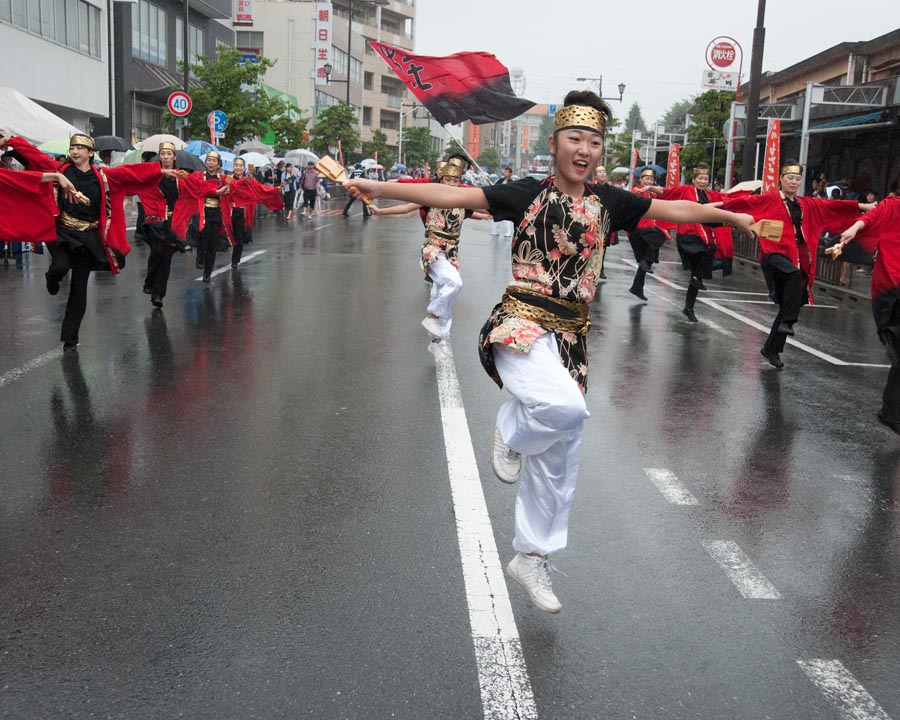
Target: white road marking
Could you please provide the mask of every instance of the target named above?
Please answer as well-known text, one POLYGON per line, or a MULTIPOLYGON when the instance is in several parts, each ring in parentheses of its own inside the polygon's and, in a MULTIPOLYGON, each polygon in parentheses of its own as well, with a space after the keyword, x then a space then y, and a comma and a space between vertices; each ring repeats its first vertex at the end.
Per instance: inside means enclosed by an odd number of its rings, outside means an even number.
POLYGON ((39 368, 60 357, 64 352, 59 348, 43 354, 26 362, 19 366, 8 371, 0 376, 0 388, 17 380, 32 370, 39 368))
POLYGON ((798 660, 797 663, 810 680, 814 683, 845 720, 891 720, 889 716, 862 685, 856 679, 839 660, 810 659, 812 660, 798 660))
MULTIPOLYGON (((258 250, 243 256, 239 264, 242 264, 258 256, 267 252, 267 250, 258 250)), ((210 277, 214 277, 229 271, 232 269, 230 263, 212 272, 210 277)), ((203 276, 194 279, 196 281, 202 281, 203 276)))
MULTIPOLYGON (((724 298, 716 298, 717 302, 739 303, 748 304, 755 304, 772 305, 772 300, 753 300, 724 298)), ((838 309, 838 306, 834 306, 815 304, 817 305, 804 306, 804 310, 827 309, 838 309)))
POLYGON ((644 472, 657 488, 666 500, 672 504, 679 505, 699 505, 698 501, 682 483, 677 478, 671 471, 665 469, 651 468, 644 468, 644 472))
POLYGON ((781 594, 753 564, 737 544, 731 541, 704 541, 703 546, 712 557, 723 569, 744 598, 751 599, 782 599, 781 594))
MULTIPOLYGON (((702 316, 698 318, 698 322, 707 326, 727 337, 735 338, 736 334, 708 318, 702 316)), ((674 307, 681 311, 682 306, 678 303, 670 299, 661 293, 645 288, 645 294, 650 296, 674 307)), ((684 318, 683 322, 688 323, 688 319, 684 318)))
POLYGON ((443 430, 457 531, 484 715, 485 720, 534 720, 538 717, 530 682, 485 501, 452 355, 449 347, 449 355, 435 360, 443 430))
MULTIPOLYGON (((891 368, 889 364, 861 363, 844 361, 788 337, 787 343, 836 366, 851 367, 891 368)), ((698 297, 698 301, 723 313, 745 324, 760 330, 768 335, 770 328, 743 316, 736 312, 721 305, 716 301, 702 297, 698 297)), ((654 275, 649 275, 656 281, 676 290, 684 290, 684 288, 665 278, 654 275)), ((636 263, 625 259, 625 261, 629 266, 636 267, 636 263)))

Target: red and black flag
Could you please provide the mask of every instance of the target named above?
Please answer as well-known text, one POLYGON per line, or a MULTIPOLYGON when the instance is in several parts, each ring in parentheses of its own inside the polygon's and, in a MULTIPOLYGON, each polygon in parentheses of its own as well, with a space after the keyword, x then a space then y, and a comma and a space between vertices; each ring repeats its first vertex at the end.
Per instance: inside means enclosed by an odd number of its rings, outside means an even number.
POLYGON ((535 103, 516 96, 512 90, 508 69, 492 54, 485 52, 462 52, 444 57, 417 55, 398 47, 370 40, 369 45, 386 61, 419 101, 423 103, 440 124, 456 124, 469 119, 474 125, 509 120, 529 110, 535 103))

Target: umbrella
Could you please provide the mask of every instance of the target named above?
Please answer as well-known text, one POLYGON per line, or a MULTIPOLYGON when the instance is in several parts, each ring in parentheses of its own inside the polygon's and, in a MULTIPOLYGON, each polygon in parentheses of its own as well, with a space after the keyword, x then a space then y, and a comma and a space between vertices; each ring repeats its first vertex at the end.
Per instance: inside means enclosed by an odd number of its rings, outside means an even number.
POLYGON ((750 180, 739 183, 726 191, 728 193, 742 191, 754 191, 762 187, 762 180, 750 180))
MULTIPOLYGON (((221 165, 224 170, 229 172, 233 170, 233 160, 237 157, 234 153, 216 150, 219 153, 221 161, 221 165)), ((199 157, 205 163, 207 153, 205 153, 199 157)))
POLYGON ((247 165, 251 164, 258 168, 265 167, 272 164, 272 160, 259 152, 249 151, 251 152, 243 152, 238 156, 244 160, 247 165))
POLYGON ((621 166, 612 170, 610 174, 627 174, 630 172, 630 168, 626 167, 621 167, 621 166))
POLYGON ((185 145, 184 141, 174 135, 168 134, 155 134, 141 141, 137 146, 146 151, 158 152, 159 143, 164 142, 170 142, 174 144, 177 150, 183 149, 185 145))
POLYGON ((203 140, 193 140, 184 145, 182 149, 198 156, 202 156, 211 151, 221 152, 219 148, 203 140))
POLYGON ((203 170, 205 167, 203 161, 197 156, 182 150, 177 150, 175 159, 176 167, 187 170, 195 171, 196 170, 203 170))
POLYGON ((635 177, 638 177, 643 170, 647 169, 651 169, 657 176, 666 174, 666 169, 658 165, 653 164, 649 164, 635 168, 635 177))
POLYGON ((404 171, 407 169, 406 165, 398 163, 394 165, 392 169, 395 170, 400 171, 404 171))
POLYGON ((317 163, 319 160, 319 156, 306 149, 293 149, 284 154, 284 161, 293 165, 298 166, 306 165, 309 162, 317 163))
POLYGON ((365 169, 367 169, 371 166, 378 164, 376 160, 372 158, 367 158, 362 160, 359 164, 365 169))
POLYGON ((39 145, 38 149, 45 153, 53 155, 68 155, 70 144, 69 137, 63 138, 55 138, 47 141, 39 145))
POLYGON ((249 140, 238 145, 233 149, 240 154, 244 154, 246 152, 254 152, 262 154, 265 154, 273 152, 274 148, 258 140, 249 140))
POLYGON ((94 137, 95 151, 99 152, 104 151, 108 151, 125 152, 131 149, 131 145, 122 138, 117 136, 107 135, 94 137))

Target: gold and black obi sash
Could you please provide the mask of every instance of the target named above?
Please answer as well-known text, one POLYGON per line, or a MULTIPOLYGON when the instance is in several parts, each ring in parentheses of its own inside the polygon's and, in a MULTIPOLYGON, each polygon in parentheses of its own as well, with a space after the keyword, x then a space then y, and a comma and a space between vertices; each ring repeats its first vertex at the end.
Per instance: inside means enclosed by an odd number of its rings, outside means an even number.
POLYGON ((592 325, 588 318, 589 308, 588 304, 575 302, 553 297, 515 286, 508 286, 501 302, 503 311, 510 315, 533 322, 553 332, 569 332, 582 336, 587 335, 592 325))
POLYGON ((438 240, 450 245, 458 245, 460 237, 458 233, 450 233, 438 230, 431 227, 427 227, 425 235, 426 239, 431 240, 438 240))

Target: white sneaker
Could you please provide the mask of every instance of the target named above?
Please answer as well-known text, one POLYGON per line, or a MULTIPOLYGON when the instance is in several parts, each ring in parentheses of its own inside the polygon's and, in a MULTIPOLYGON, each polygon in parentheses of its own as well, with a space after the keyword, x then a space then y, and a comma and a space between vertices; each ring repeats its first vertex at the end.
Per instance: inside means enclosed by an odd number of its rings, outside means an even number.
POLYGON ((433 355, 436 360, 446 358, 448 355, 448 351, 444 346, 444 342, 438 343, 431 342, 428 346, 428 351, 433 355))
POLYGON ((505 483, 509 484, 513 484, 517 482, 521 474, 522 462, 522 458, 521 454, 508 448, 503 442, 499 435, 499 432, 495 425, 493 436, 491 450, 491 466, 496 476, 505 483))
POLYGON ((518 552, 505 568, 508 576, 517 582, 528 595, 532 603, 538 608, 549 613, 559 613, 561 609, 561 603, 553 592, 550 577, 550 565, 546 556, 532 556, 518 552))
POLYGON ((429 333, 437 337, 440 337, 444 334, 440 323, 438 319, 429 317, 426 317, 421 323, 429 333))

